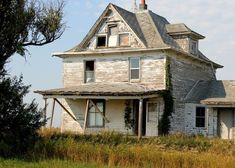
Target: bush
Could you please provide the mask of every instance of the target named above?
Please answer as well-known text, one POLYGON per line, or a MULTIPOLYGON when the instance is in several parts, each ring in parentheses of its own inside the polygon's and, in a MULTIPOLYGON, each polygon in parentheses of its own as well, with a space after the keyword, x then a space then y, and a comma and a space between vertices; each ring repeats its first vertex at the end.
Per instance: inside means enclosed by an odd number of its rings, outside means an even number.
POLYGON ((23 103, 23 98, 28 92, 29 86, 23 85, 22 80, 22 75, 19 79, 15 77, 12 79, 4 75, 0 79, 0 138, 1 142, 0 152, 0 156, 7 156, 21 154, 26 152, 30 148, 38 137, 37 130, 46 122, 41 120, 42 116, 42 111, 37 109, 37 105, 34 101, 29 104, 23 103))

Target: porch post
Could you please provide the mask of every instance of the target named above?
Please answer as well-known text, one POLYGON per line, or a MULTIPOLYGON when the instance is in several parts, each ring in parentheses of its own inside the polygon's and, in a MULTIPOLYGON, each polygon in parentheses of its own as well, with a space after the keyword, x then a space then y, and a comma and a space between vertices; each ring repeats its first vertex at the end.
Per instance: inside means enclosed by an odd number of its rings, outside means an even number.
POLYGON ((143 99, 140 99, 139 102, 139 112, 138 127, 138 139, 141 139, 142 135, 142 122, 143 118, 142 120, 143 116, 143 99))
MULTIPOLYGON (((46 120, 47 107, 48 103, 47 105, 47 98, 44 98, 44 105, 43 118, 45 122, 46 120)), ((43 127, 46 127, 46 123, 45 126, 43 127)))
POLYGON ((89 107, 89 103, 90 101, 91 100, 87 99, 86 107, 85 111, 86 109, 85 114, 84 122, 83 129, 84 134, 86 129, 87 123, 87 119, 89 107))
POLYGON ((52 110, 51 114, 50 125, 50 129, 52 126, 54 114, 55 104, 55 99, 53 98, 52 110))

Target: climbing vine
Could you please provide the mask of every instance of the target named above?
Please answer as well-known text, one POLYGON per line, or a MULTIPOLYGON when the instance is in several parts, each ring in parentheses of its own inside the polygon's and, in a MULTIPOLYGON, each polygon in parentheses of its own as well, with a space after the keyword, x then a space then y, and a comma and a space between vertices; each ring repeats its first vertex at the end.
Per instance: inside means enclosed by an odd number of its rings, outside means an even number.
POLYGON ((171 79, 172 77, 171 72, 170 61, 168 57, 167 56, 165 69, 166 77, 166 90, 159 93, 163 99, 164 101, 164 111, 162 117, 159 122, 158 127, 159 135, 165 135, 169 133, 170 127, 170 117, 173 111, 173 105, 174 103, 172 93, 172 84, 171 79))
POLYGON ((125 122, 125 126, 127 129, 131 129, 133 126, 133 120, 131 118, 131 111, 130 102, 128 99, 125 103, 124 118, 125 122))

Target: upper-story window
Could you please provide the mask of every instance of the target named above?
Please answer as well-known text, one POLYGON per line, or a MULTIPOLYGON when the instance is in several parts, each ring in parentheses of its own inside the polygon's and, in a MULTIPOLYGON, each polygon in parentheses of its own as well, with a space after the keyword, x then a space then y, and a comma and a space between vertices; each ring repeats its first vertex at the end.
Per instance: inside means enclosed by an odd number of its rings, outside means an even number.
POLYGON ((205 107, 196 107, 196 127, 205 127, 205 107))
POLYGON ((140 79, 140 58, 130 58, 130 78, 131 80, 136 79, 140 79))
POLYGON ((117 25, 110 25, 108 31, 109 35, 108 36, 109 40, 108 41, 108 46, 111 47, 117 47, 118 43, 118 29, 117 25))
POLYGON ((106 47, 106 35, 98 35, 97 38, 97 48, 102 47, 100 48, 105 47, 106 47))
POLYGON ((119 34, 119 45, 122 46, 129 46, 130 45, 129 42, 129 33, 123 33, 119 34))
POLYGON ((95 82, 93 81, 95 81, 94 68, 94 61, 85 61, 85 83, 95 82))

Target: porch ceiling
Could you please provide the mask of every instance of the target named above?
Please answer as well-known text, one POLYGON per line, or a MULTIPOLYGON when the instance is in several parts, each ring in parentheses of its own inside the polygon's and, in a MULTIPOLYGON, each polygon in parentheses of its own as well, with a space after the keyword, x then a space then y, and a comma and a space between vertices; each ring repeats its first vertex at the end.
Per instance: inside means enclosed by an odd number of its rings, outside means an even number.
POLYGON ((157 94, 162 90, 151 89, 145 86, 137 84, 129 83, 86 83, 88 84, 84 84, 72 87, 68 87, 56 89, 36 91, 34 92, 40 94, 47 98, 52 98, 56 97, 63 98, 93 98, 97 97, 98 98, 102 97, 106 98, 119 98, 121 97, 126 98, 146 97, 150 96, 153 97, 157 97, 158 95, 157 94))

